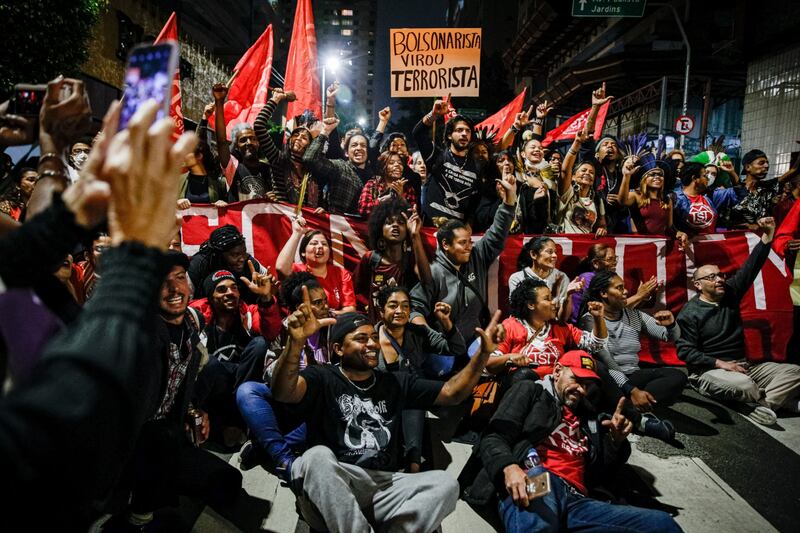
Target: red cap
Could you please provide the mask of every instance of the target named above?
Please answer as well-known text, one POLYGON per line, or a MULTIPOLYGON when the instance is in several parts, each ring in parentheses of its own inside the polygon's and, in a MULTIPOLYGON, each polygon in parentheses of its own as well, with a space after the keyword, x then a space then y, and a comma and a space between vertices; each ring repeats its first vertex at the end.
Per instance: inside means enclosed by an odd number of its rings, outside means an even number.
POLYGON ((569 367, 578 378, 583 378, 600 379, 596 372, 597 365, 593 357, 589 355, 586 351, 580 350, 573 350, 565 353, 558 359, 558 363, 565 367, 569 367))

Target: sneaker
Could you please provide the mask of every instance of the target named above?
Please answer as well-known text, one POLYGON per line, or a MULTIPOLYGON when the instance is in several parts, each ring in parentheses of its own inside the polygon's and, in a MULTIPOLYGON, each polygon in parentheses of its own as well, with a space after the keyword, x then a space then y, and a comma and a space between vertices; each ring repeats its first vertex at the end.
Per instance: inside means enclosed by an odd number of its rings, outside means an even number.
POLYGON ((245 471, 250 470, 261 463, 257 447, 255 445, 252 440, 247 440, 242 446, 239 453, 239 466, 240 470, 245 471))
POLYGON ((777 421, 777 416, 775 412, 768 407, 755 403, 746 403, 742 409, 742 413, 756 423, 767 426, 774 425, 777 421))
POLYGON ((295 457, 289 455, 279 464, 275 468, 275 472, 278 477, 291 486, 291 473, 292 467, 295 457))
POLYGON ((673 425, 669 420, 663 419, 659 419, 653 416, 647 416, 645 421, 643 435, 661 440, 665 442, 670 442, 674 440, 676 431, 673 425))

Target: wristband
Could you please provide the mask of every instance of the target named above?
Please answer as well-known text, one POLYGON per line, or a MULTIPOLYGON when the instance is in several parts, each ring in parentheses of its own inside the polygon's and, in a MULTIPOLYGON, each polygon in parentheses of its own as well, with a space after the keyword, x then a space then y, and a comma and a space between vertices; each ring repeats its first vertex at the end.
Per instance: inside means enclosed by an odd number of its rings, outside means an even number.
POLYGON ((59 154, 52 152, 48 152, 39 156, 39 160, 38 164, 40 165, 46 161, 51 159, 56 161, 63 166, 64 162, 62 158, 59 154))
POLYGON ((543 119, 541 118, 536 117, 532 119, 531 118, 531 123, 538 126, 542 126, 543 124, 543 119))
POLYGON ((39 172, 39 178, 60 178, 68 180, 67 175, 62 171, 58 170, 51 170, 50 169, 39 172))
POLYGON ((515 134, 517 134, 519 132, 519 128, 515 127, 517 126, 513 124, 512 125, 510 128, 511 131, 515 134))

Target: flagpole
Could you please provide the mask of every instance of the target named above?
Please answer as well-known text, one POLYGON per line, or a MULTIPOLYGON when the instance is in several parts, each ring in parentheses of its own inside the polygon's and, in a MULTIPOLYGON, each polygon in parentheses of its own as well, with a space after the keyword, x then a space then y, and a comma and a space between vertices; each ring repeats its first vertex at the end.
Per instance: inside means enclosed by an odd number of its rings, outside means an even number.
POLYGON ((308 181, 310 173, 304 174, 300 189, 298 200, 298 203, 295 210, 295 215, 298 216, 301 214, 308 181))

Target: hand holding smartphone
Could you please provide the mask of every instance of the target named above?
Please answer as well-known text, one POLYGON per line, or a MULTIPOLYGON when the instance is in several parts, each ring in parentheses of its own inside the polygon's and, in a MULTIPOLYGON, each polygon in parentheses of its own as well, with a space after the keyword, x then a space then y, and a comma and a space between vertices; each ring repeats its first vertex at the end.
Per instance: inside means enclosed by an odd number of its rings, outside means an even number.
POLYGON ((154 45, 137 45, 130 53, 125 73, 125 86, 119 123, 119 130, 125 129, 138 108, 145 102, 151 99, 157 101, 159 109, 155 120, 167 117, 171 99, 173 78, 177 68, 179 57, 178 44, 174 40, 154 45))

